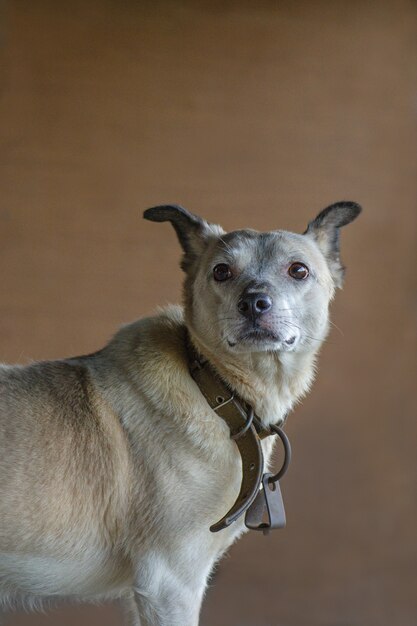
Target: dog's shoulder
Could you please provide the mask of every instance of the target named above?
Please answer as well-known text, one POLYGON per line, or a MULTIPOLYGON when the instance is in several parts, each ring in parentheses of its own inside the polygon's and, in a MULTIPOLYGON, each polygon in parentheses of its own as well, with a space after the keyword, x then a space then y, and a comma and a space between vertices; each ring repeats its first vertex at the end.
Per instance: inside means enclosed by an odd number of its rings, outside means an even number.
POLYGON ((187 329, 184 319, 182 306, 169 306, 159 310, 155 316, 141 319, 122 327, 103 351, 100 357, 112 371, 111 380, 118 380, 117 393, 123 393, 124 402, 126 406, 135 402, 135 415, 139 406, 143 421, 157 414, 171 424, 176 424, 183 433, 188 432, 196 444, 201 446, 211 439, 224 436, 225 424, 213 413, 190 374, 187 347, 187 329))

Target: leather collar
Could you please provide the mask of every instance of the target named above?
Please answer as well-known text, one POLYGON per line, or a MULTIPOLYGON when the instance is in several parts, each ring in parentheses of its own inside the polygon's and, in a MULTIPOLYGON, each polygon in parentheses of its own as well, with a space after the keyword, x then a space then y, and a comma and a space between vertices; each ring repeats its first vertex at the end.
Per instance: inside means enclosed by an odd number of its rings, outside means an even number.
POLYGON ((270 529, 284 527, 286 522, 285 512, 278 481, 287 469, 290 460, 291 450, 288 439, 277 425, 268 429, 263 426, 261 420, 255 415, 252 407, 239 398, 219 375, 210 362, 196 351, 187 332, 186 343, 190 373, 211 408, 223 419, 230 429, 231 437, 235 442, 240 453, 242 465, 242 477, 240 490, 236 501, 227 513, 218 521, 210 526, 210 532, 217 532, 229 526, 245 513, 245 523, 248 528, 266 532, 270 529), (283 444, 285 456, 280 471, 275 475, 264 473, 264 461, 261 444, 261 439, 278 433, 283 444))

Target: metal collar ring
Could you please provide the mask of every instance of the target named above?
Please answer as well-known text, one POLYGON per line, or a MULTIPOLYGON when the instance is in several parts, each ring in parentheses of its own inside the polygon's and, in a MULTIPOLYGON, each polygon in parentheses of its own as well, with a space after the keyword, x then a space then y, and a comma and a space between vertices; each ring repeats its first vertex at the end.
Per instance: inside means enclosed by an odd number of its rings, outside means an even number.
POLYGON ((277 434, 281 441, 283 445, 284 451, 284 459, 281 467, 277 473, 269 477, 268 482, 270 483, 274 483, 281 479, 287 470, 289 466, 291 459, 291 446, 288 438, 284 431, 280 427, 276 425, 272 424, 270 428, 272 432, 271 434, 277 434))

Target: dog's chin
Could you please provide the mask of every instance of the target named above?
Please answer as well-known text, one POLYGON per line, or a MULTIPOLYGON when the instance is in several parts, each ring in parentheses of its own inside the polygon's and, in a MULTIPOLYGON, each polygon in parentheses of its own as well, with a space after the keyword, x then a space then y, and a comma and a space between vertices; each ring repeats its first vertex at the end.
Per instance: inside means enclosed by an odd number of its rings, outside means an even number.
POLYGON ((298 337, 294 335, 285 338, 267 329, 253 329, 234 337, 228 337, 227 342, 229 349, 234 352, 268 352, 272 351, 276 352, 281 351, 289 352, 294 350, 298 341, 298 337))

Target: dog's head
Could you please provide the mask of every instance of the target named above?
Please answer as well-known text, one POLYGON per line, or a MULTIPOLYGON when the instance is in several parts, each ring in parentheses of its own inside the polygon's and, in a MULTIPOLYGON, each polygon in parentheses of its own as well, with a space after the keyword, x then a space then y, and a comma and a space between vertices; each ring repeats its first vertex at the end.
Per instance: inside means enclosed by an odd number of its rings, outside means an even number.
POLYGON ((325 339, 328 327, 328 305, 334 294, 335 288, 342 286, 344 271, 339 254, 339 229, 355 219, 362 210, 358 204, 351 202, 340 202, 327 207, 310 223, 303 235, 285 231, 258 232, 253 230, 240 230, 227 233, 219 226, 208 223, 180 206, 167 205, 150 208, 143 214, 146 219, 159 222, 170 221, 174 227, 184 253, 181 265, 186 274, 184 290, 186 321, 201 343, 218 352, 253 352, 270 351, 293 352, 314 349, 325 339))

